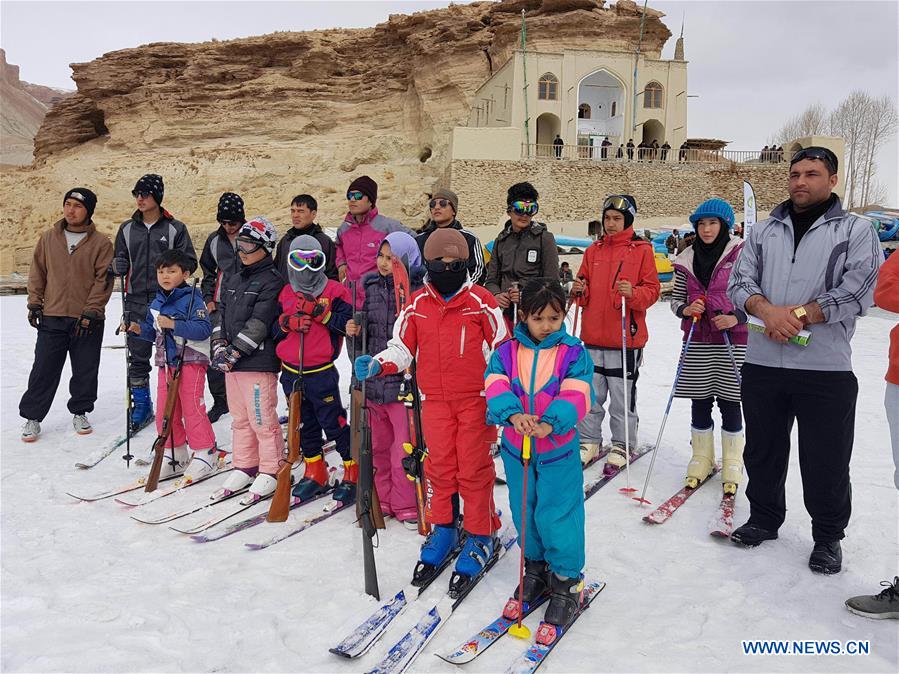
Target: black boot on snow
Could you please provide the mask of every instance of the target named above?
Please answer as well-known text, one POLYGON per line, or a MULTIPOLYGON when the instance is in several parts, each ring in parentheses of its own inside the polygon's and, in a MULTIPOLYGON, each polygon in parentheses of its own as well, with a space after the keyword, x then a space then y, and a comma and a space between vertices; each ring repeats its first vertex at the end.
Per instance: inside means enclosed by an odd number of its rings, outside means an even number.
POLYGON ((737 528, 731 535, 731 541, 738 544, 749 547, 755 547, 768 540, 774 540, 778 538, 777 532, 766 529, 748 522, 737 528))
POLYGON ((230 413, 226 399, 222 398, 214 398, 213 406, 208 410, 207 415, 210 423, 215 423, 225 414, 230 413))
POLYGON ((809 567, 813 572, 821 574, 835 574, 841 572, 842 555, 840 541, 836 541, 824 543, 820 542, 816 542, 808 562, 809 567))
POLYGON ((550 577, 551 594, 543 621, 558 627, 565 627, 570 623, 579 610, 584 584, 582 578, 565 578, 553 573, 550 577))
MULTIPOLYGON (((550 589, 550 572, 545 561, 525 559, 525 569, 522 587, 523 590, 521 600, 527 604, 532 604, 550 589)), ((519 599, 519 588, 516 586, 513 596, 516 600, 519 599)))

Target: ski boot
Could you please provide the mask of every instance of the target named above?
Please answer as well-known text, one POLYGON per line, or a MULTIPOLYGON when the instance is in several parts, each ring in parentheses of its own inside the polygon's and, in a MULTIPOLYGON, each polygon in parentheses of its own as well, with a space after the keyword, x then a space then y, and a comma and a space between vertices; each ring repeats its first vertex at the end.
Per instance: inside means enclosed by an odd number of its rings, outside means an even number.
POLYGON ((175 447, 173 452, 169 447, 163 450, 164 454, 159 479, 170 477, 183 472, 190 461, 190 454, 186 445, 175 447), (172 460, 172 453, 174 453, 174 464, 172 460))
POLYGON ((274 476, 264 473, 257 473, 257 474, 248 492, 239 502, 243 505, 250 505, 271 496, 274 492, 277 484, 277 480, 274 476))
POLYGON ((292 495, 301 501, 306 501, 326 493, 329 489, 327 468, 321 454, 317 456, 304 457, 305 470, 303 478, 295 485, 292 491, 292 495))
POLYGON ((613 442, 609 452, 606 458, 606 462, 604 468, 605 475, 613 475, 623 469, 627 464, 627 452, 624 443, 617 442, 613 442))
MULTIPOLYGON (((258 468, 249 468, 245 469, 236 469, 231 472, 225 481, 222 486, 222 496, 228 496, 249 486, 258 472, 258 468)), ((216 498, 216 494, 213 494, 212 498, 216 498)))
POLYGON ((39 438, 41 431, 40 423, 36 420, 27 420, 23 427, 21 434, 21 441, 28 443, 34 442, 39 438))
POLYGON ((344 461, 344 471, 343 478, 333 492, 333 500, 343 503, 350 503, 355 501, 356 489, 356 485, 358 481, 358 463, 351 459, 348 461, 344 461))
POLYGON ((217 470, 221 465, 225 453, 218 450, 216 445, 207 450, 202 450, 194 453, 186 470, 184 475, 183 482, 187 484, 198 481, 217 470))
POLYGON ((435 525, 421 547, 419 560, 413 572, 412 584, 419 587, 427 584, 438 574, 443 570, 449 561, 452 552, 459 546, 460 534, 454 523, 447 525, 435 525))
POLYGON ((585 442, 580 445, 580 455, 582 466, 586 467, 588 465, 593 462, 599 453, 600 443, 591 443, 585 442))
POLYGON ((229 413, 229 410, 226 398, 222 397, 214 397, 212 406, 207 413, 208 420, 212 423, 216 422, 225 414, 229 413))
POLYGON ((743 434, 739 432, 733 433, 722 430, 721 434, 723 467, 722 474, 723 490, 725 494, 735 494, 743 474, 743 461, 742 457, 745 442, 743 434))
POLYGON ((483 573, 485 569, 497 553, 498 540, 491 535, 477 535, 468 533, 464 544, 457 558, 455 568, 449 584, 449 594, 453 599, 464 595, 474 580, 483 573))
POLYGON ((685 486, 690 489, 694 489, 714 471, 715 460, 714 437, 713 428, 705 429, 691 428, 692 457, 687 468, 687 476, 685 480, 685 486))
POLYGON ((540 600, 548 592, 550 585, 550 572, 545 560, 531 560, 526 558, 523 580, 521 587, 517 586, 503 611, 503 616, 508 619, 517 620, 519 612, 519 604, 524 612, 528 611, 529 606, 540 600), (521 597, 518 596, 521 589, 521 597))
POLYGON ((544 618, 544 622, 559 628, 563 628, 569 625, 580 609, 581 602, 584 585, 583 577, 573 578, 562 577, 552 572, 550 578, 551 594, 544 618))
POLYGON ((132 383, 131 392, 132 400, 131 423, 131 434, 136 433, 148 425, 154 418, 154 410, 148 380, 143 380, 139 383, 132 383))
POLYGON ((85 413, 73 415, 73 427, 76 433, 80 435, 84 435, 92 433, 92 427, 85 413))

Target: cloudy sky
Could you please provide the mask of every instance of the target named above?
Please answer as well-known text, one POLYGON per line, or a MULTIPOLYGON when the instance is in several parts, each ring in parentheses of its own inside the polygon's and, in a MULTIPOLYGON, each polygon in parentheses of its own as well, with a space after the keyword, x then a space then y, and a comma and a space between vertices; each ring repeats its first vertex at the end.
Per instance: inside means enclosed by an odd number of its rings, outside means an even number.
MULTIPOLYGON (((722 0, 708 1, 651 0, 649 5, 666 13, 665 22, 676 37, 684 18, 690 94, 688 123, 690 136, 728 139, 732 150, 758 150, 787 119, 816 101, 831 109, 854 88, 876 95, 897 96, 897 31, 899 24, 896 1, 798 1, 722 0)), ((109 51, 160 41, 198 41, 233 38, 285 30, 371 26, 393 15, 444 6, 449 2, 383 2, 379 1, 279 2, 168 1, 54 2, 1 0, 0 45, 7 51, 7 61, 21 66, 21 77, 30 82, 73 89, 68 63, 88 61, 109 51)), ((898 206, 897 147, 895 138, 878 153, 879 178, 888 188, 890 205, 898 206)), ((673 55, 674 37, 662 53, 667 59, 673 55)))

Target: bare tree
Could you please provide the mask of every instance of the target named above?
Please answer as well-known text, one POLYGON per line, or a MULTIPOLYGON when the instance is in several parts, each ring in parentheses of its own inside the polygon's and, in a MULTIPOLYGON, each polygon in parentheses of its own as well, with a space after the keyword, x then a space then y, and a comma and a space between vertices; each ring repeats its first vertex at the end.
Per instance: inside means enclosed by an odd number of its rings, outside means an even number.
POLYGON ((845 190, 847 207, 856 206, 860 195, 864 174, 864 165, 867 130, 869 126, 869 111, 872 100, 868 94, 860 90, 855 90, 844 99, 830 115, 830 123, 831 133, 842 137, 845 142, 845 190))
POLYGON ((780 144, 795 138, 826 133, 828 129, 828 113, 824 106, 818 102, 809 106, 803 111, 786 122, 775 134, 773 141, 780 144))
POLYGON ((861 204, 865 205, 879 200, 874 198, 875 170, 875 152, 880 145, 891 138, 896 132, 898 124, 896 103, 888 96, 882 96, 881 98, 873 100, 868 113, 867 146, 867 152, 863 182, 861 204))

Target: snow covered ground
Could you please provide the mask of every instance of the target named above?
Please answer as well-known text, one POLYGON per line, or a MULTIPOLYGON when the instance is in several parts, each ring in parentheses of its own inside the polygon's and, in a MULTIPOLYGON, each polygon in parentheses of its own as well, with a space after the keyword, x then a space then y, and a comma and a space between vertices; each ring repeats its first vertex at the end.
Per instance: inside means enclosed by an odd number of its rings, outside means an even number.
MULTIPOLYGON (((67 372, 37 444, 20 443, 17 404, 29 375, 35 333, 25 322, 25 297, 0 298, 2 377, 2 491, 2 671, 79 672, 355 672, 370 668, 443 590, 439 581, 362 661, 343 661, 327 650, 368 614, 376 602, 363 593, 360 534, 347 511, 270 549, 252 552, 242 544, 263 538, 280 525, 263 525, 217 542, 198 544, 164 526, 143 525, 129 518, 129 510, 113 502, 79 503, 65 492, 90 493, 130 481, 143 472, 134 466, 127 472, 118 452, 89 472, 72 465, 123 432, 124 353, 110 323, 104 344, 99 405, 92 415, 93 435, 76 437, 65 405, 67 372)), ((708 484, 665 525, 651 527, 640 520, 645 511, 617 491, 625 482, 623 475, 587 503, 588 577, 607 581, 609 585, 543 667, 546 672, 628 671, 761 672, 897 672, 897 622, 857 618, 842 606, 846 597, 879 591, 878 583, 899 571, 897 496, 882 401, 891 315, 876 310, 858 324, 854 361, 860 389, 853 461, 854 511, 844 544, 844 571, 835 577, 813 576, 806 564, 812 540, 794 451, 787 486, 790 511, 779 540, 749 551, 709 536, 706 529, 718 499, 718 488, 708 484), (870 655, 742 655, 742 639, 870 641, 870 655)), ((517 581, 517 547, 513 547, 414 663, 413 672, 449 672, 455 669, 432 655, 452 647, 495 616, 517 581)), ((674 374, 680 339, 678 324, 664 303, 649 312, 651 338, 639 383, 642 443, 655 440, 674 374)), ((679 488, 689 453, 689 402, 675 400, 648 497, 658 503, 679 488)), ((376 555, 382 595, 392 595, 408 581, 421 539, 390 520, 376 555)), ((523 646, 507 637, 466 669, 475 672, 504 671, 523 646)), ((211 491, 222 477, 144 508, 160 510, 211 491)), ((641 487, 649 464, 648 457, 633 467, 632 482, 641 487)), ((136 449, 148 449, 154 431, 147 429, 133 441, 136 449)), ((737 505, 736 524, 744 522, 748 506, 741 492, 737 505)), ((219 439, 229 440, 229 417, 215 425, 219 439)), ((509 512, 506 489, 497 487, 497 502, 509 512)), ((118 298, 112 298, 107 315, 119 316, 118 298)))

